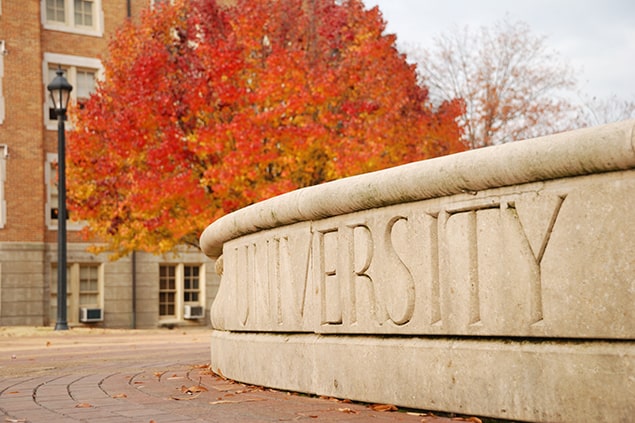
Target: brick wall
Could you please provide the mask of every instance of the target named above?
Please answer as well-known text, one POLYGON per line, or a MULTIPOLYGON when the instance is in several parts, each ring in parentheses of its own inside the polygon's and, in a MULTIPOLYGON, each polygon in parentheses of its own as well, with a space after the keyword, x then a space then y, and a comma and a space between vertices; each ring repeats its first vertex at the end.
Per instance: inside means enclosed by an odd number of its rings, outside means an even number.
POLYGON ((5 228, 0 231, 0 241, 20 240, 26 242, 42 241, 44 224, 43 209, 43 171, 44 157, 42 141, 42 101, 41 40, 41 27, 39 18, 40 8, 39 1, 32 0, 24 2, 3 2, 2 15, 0 15, 0 38, 5 40, 8 53, 4 58, 4 75, 3 86, 5 101, 5 119, 0 128, 0 143, 8 145, 10 157, 7 159, 5 192, 8 219, 5 228))
MULTIPOLYGON (((55 249, 57 233, 46 226, 46 213, 47 191, 45 173, 47 153, 57 153, 57 131, 44 126, 45 100, 48 95, 43 67, 45 54, 59 54, 92 58, 106 56, 108 41, 127 17, 128 0, 102 0, 103 20, 103 36, 99 37, 46 29, 42 26, 41 8, 45 2, 41 0, 3 0, 0 16, 0 40, 4 40, 8 54, 2 57, 3 72, 1 88, 5 107, 5 117, 0 126, 0 143, 8 146, 9 156, 6 160, 6 175, 4 187, 6 206, 6 223, 0 230, 0 325, 50 325, 50 298, 51 264, 56 261, 55 249)), ((113 300, 106 306, 110 310, 123 310, 120 317, 113 318, 111 324, 118 326, 127 326, 129 299, 118 300, 131 279, 130 275, 115 276, 107 281, 106 296, 113 300)), ((79 244, 78 232, 68 231, 69 260, 85 260, 85 244, 79 244)), ((131 0, 132 17, 138 16, 143 8, 147 7, 149 0, 131 0)), ((130 266, 123 262, 112 266, 124 270, 130 266)), ((4 160, 0 148, 0 160, 4 160)))
MULTIPOLYGON (((55 231, 48 230, 45 224, 46 183, 45 176, 46 153, 57 153, 57 131, 44 128, 44 101, 47 95, 42 70, 44 53, 55 53, 86 57, 99 58, 106 54, 108 41, 127 17, 127 0, 102 0, 104 16, 104 37, 97 37, 44 29, 41 22, 41 0, 19 1, 3 1, 0 17, 0 39, 5 40, 8 53, 4 58, 3 95, 5 99, 6 116, 0 127, 0 144, 8 144, 10 156, 6 163, 5 197, 7 208, 7 223, 0 231, 0 242, 55 242, 56 236, 55 231)), ((147 5, 149 0, 131 0, 131 10, 134 17, 147 5)), ((69 242, 79 241, 75 233, 69 232, 69 242)))

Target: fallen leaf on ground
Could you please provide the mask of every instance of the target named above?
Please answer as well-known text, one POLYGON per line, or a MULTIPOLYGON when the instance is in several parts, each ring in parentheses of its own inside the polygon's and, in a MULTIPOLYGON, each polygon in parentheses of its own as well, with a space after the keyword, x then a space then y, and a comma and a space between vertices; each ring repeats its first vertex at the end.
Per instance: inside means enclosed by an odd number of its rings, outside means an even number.
POLYGON ((198 398, 199 395, 200 397, 200 393, 196 395, 192 395, 185 397, 170 396, 170 400, 171 399, 179 401, 183 401, 192 400, 198 398))
POLYGON ((266 399, 262 398, 251 398, 253 399, 235 400, 222 400, 211 402, 208 403, 212 405, 221 404, 244 403, 249 402, 266 401, 266 399))
POLYGON ((163 374, 167 373, 164 371, 162 372, 154 372, 154 376, 158 379, 160 379, 163 375, 163 374))
POLYGON ((207 392, 208 390, 206 387, 198 385, 196 386, 186 387, 184 384, 180 389, 182 393, 192 394, 194 393, 207 392))
POLYGON ((233 390, 236 388, 233 385, 220 387, 212 385, 212 388, 218 391, 224 392, 233 390))
POLYGON ((197 365, 193 365, 192 368, 195 369, 206 369, 210 367, 210 364, 199 364, 197 365))
POLYGON ((380 412, 397 411, 398 409, 395 405, 389 404, 374 404, 369 406, 372 410, 380 412))
POLYGON ((481 419, 480 419, 476 417, 456 417, 451 419, 454 421, 457 421, 475 423, 482 423, 481 419))
POLYGON ((221 368, 218 368, 213 372, 222 379, 224 380, 228 380, 227 379, 223 374, 220 369, 221 368))
POLYGON ((351 409, 352 408, 339 408, 338 411, 348 414, 359 414, 359 411, 351 409))
MULTIPOLYGON (((259 387, 248 387, 248 388, 240 390, 235 391, 235 394, 239 394, 252 392, 257 391, 263 391, 265 390, 259 387)), ((291 393, 286 393, 289 395, 291 395, 291 393)))
POLYGON ((127 398, 127 395, 124 393, 118 393, 120 394, 116 394, 111 397, 114 398, 116 399, 119 398, 127 398))
POLYGON ((92 408, 92 405, 88 403, 79 403, 75 405, 75 408, 92 408))
POLYGON ((307 414, 298 412, 295 414, 302 417, 306 417, 315 419, 319 418, 319 416, 314 414, 307 414))
POLYGON ((326 400, 334 402, 343 402, 340 399, 328 396, 319 396, 319 399, 326 400))

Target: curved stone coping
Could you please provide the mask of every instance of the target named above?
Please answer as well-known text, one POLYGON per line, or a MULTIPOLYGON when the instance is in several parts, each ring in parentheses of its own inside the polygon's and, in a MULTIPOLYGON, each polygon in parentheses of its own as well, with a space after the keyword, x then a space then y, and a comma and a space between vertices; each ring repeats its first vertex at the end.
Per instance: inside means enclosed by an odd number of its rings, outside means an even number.
POLYGON ((618 123, 568 132, 524 141, 485 148, 408 164, 384 170, 342 179, 294 191, 252 205, 222 217, 208 226, 201 236, 201 247, 204 253, 212 258, 220 256, 224 242, 250 233, 303 221, 313 220, 401 203, 493 188, 588 174, 635 168, 635 119, 618 123))

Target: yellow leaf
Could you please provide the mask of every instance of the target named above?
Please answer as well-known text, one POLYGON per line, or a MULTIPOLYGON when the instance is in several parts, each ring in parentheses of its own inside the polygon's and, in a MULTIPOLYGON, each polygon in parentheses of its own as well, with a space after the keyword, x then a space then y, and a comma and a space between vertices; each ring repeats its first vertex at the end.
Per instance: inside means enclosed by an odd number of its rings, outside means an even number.
POLYGON ((395 405, 389 404, 374 404, 369 407, 373 410, 380 412, 397 411, 398 409, 395 405))
POLYGON ((92 408, 92 405, 88 403, 79 403, 75 405, 75 408, 92 408))
POLYGON ((206 369, 210 367, 210 364, 199 364, 197 365, 193 365, 192 368, 195 369, 206 369))

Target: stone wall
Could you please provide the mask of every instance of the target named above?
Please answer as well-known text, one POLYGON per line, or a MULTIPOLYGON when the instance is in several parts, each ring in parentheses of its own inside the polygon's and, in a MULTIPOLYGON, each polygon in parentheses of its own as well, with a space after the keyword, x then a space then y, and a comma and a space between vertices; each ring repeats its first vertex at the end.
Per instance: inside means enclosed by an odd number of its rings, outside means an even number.
MULTIPOLYGON (((133 257, 129 255, 116 261, 111 261, 107 253, 95 255, 87 251, 90 244, 69 243, 67 254, 69 283, 67 287, 68 299, 67 317, 69 325, 111 328, 155 328, 159 326, 209 326, 209 319, 187 319, 183 317, 182 306, 176 298, 183 296, 183 278, 177 278, 175 290, 176 313, 175 317, 159 315, 160 265, 184 265, 197 266, 200 270, 199 284, 200 296, 197 302, 208 312, 219 285, 219 279, 214 270, 214 265, 197 249, 184 247, 172 253, 160 256, 140 252, 136 253, 133 266, 133 257), (103 321, 95 323, 79 323, 79 308, 86 305, 78 304, 78 295, 72 296, 73 265, 97 265, 100 274, 98 283, 99 305, 87 306, 104 309, 103 321)), ((41 243, 17 243, 1 242, 0 247, 0 326, 50 326, 56 323, 57 312, 56 281, 57 245, 41 243)))
POLYGON ((408 407, 530 421, 628 421, 635 412, 635 155, 634 120, 442 157, 295 191, 235 212, 211 224, 201 238, 203 249, 212 259, 222 255, 222 282, 212 309, 212 366, 228 377, 255 384, 371 402, 392 403, 408 407))

